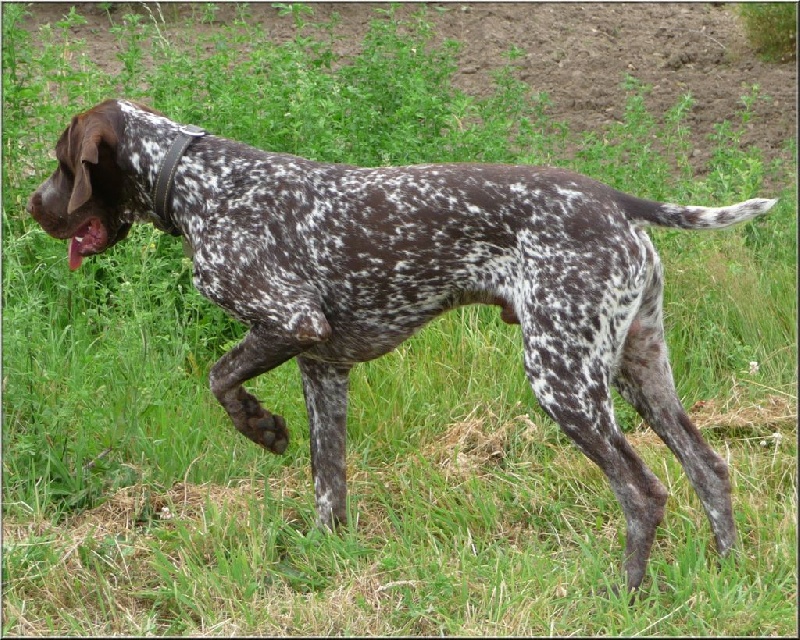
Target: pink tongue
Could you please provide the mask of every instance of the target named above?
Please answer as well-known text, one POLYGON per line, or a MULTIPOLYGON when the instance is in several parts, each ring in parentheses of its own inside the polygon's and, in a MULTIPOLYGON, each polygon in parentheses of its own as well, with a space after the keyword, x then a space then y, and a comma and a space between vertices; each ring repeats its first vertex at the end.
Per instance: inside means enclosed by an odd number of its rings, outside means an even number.
POLYGON ((74 271, 79 268, 82 262, 83 258, 78 251, 80 247, 80 243, 79 243, 74 236, 70 241, 68 252, 69 264, 69 268, 74 271))

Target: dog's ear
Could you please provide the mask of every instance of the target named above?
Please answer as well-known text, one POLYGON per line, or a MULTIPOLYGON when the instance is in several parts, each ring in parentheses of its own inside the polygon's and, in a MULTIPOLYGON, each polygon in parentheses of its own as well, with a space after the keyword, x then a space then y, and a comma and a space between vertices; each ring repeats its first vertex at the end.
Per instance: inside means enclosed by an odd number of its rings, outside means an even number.
POLYGON ((74 170, 74 184, 66 213, 70 214, 88 202, 92 195, 92 185, 89 164, 96 165, 101 161, 100 149, 102 145, 108 146, 113 152, 117 148, 117 136, 111 124, 99 114, 94 114, 90 111, 82 116, 76 116, 72 121, 68 135, 70 147, 68 155, 74 170))

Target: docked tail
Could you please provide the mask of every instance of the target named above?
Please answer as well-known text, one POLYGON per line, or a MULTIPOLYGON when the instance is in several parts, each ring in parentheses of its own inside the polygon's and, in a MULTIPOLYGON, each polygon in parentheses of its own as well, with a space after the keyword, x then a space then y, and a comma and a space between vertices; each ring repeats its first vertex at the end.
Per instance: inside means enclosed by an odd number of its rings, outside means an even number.
POLYGON ((778 199, 753 199, 728 206, 720 207, 686 206, 653 202, 629 196, 623 199, 623 205, 628 218, 635 223, 665 227, 689 229, 720 229, 749 220, 765 213, 777 203, 778 199))

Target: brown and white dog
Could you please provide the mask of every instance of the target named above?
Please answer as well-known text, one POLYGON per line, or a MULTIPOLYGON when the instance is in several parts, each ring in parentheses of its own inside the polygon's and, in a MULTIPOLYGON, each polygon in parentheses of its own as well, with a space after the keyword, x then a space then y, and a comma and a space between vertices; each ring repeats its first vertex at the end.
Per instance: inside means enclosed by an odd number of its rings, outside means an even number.
POLYGON ((630 446, 615 422, 610 388, 616 387, 678 457, 706 509, 721 555, 729 552, 737 540, 726 462, 709 447, 680 404, 668 361, 662 321, 662 266, 644 227, 651 225, 697 229, 718 229, 764 214, 777 201, 758 199, 718 208, 664 204, 636 198, 567 170, 527 166, 455 164, 368 168, 314 162, 286 154, 268 152, 180 125, 145 107, 123 100, 109 100, 75 117, 56 145, 59 166, 31 197, 27 209, 49 234, 69 241, 69 268, 122 240, 133 222, 149 222, 188 241, 193 251, 195 285, 203 294, 250 327, 245 338, 213 366, 211 389, 241 433, 272 452, 283 453, 289 436, 283 418, 266 410, 241 384, 295 357, 301 371, 309 419, 312 469, 319 522, 327 527, 346 520, 345 436, 349 370, 353 365, 386 354, 443 311, 472 302, 500 305, 504 321, 521 324, 525 371, 542 408, 605 473, 625 513, 627 534, 624 565, 629 589, 640 586, 657 527, 663 517, 668 492, 630 446))

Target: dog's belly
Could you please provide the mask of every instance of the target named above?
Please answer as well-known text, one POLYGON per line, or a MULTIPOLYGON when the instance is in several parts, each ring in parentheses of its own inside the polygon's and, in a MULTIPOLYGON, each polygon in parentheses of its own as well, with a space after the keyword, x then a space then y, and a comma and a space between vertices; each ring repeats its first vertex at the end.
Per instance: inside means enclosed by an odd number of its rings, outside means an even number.
POLYGON ((416 330, 366 331, 361 331, 352 326, 334 326, 332 336, 323 343, 318 343, 302 355, 327 362, 342 363, 352 363, 363 362, 377 358, 393 350, 414 334, 416 330))
POLYGON ((481 303, 502 306, 502 320, 509 323, 518 323, 512 304, 502 297, 484 290, 465 290, 453 289, 436 295, 432 294, 413 301, 398 295, 388 297, 376 306, 374 297, 364 301, 350 300, 349 306, 342 301, 323 309, 332 330, 330 338, 313 346, 305 355, 325 361, 346 363, 363 362, 379 357, 393 350, 436 317, 454 308, 468 304, 481 303))
POLYGON ((453 296, 441 296, 437 299, 429 299, 416 304, 377 306, 372 304, 364 306, 350 301, 353 306, 333 305, 323 310, 332 330, 331 336, 325 341, 314 345, 305 355, 326 361, 337 362, 362 362, 376 358, 389 352, 413 335, 431 320, 445 311, 457 305, 453 296))

